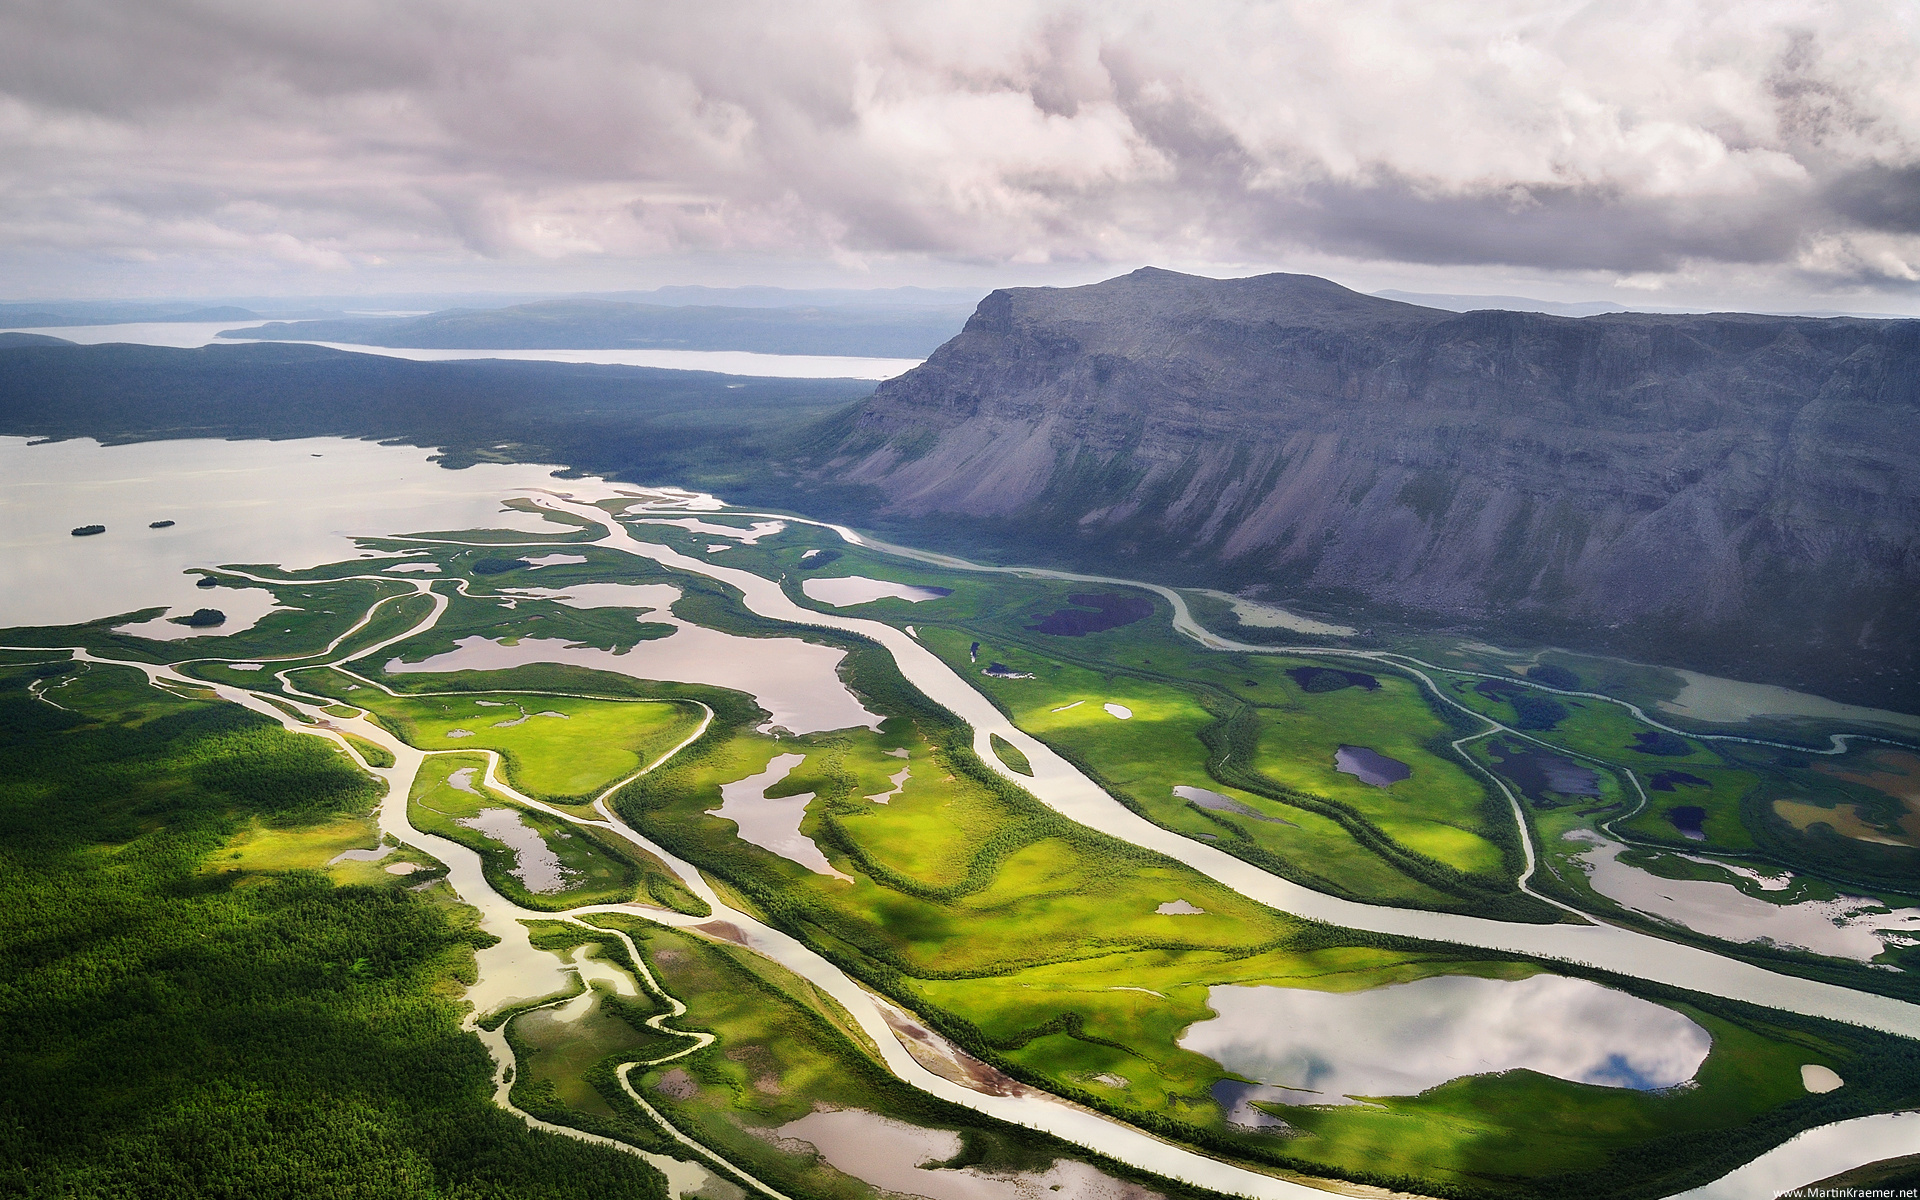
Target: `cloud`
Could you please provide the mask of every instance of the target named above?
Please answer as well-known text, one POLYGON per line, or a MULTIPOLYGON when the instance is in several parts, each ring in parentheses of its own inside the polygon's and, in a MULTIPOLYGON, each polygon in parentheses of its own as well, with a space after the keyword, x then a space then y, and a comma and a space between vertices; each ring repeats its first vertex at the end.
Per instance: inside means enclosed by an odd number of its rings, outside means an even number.
POLYGON ((1920 272, 1920 40, 1912 9, 1815 3, 1215 3, 770 3, 722 0, 684 6, 581 0, 558 9, 494 0, 308 4, 247 0, 0 0, 0 241, 47 272, 62 254, 350 270, 357 264, 634 262, 685 254, 844 262, 898 256, 958 262, 1276 261, 1301 253, 1391 264, 1506 265, 1529 270, 1688 275, 1735 267, 1834 286, 1906 287, 1920 272))

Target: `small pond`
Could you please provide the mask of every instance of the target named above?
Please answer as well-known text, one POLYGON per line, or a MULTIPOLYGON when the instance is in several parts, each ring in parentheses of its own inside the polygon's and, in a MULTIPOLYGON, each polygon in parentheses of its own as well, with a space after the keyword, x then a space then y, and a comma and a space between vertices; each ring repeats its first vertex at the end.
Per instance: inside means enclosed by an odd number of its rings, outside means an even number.
POLYGON ((1186 785, 1177 785, 1172 789, 1175 796, 1206 810, 1222 812, 1285 825, 1293 824, 1280 818, 1266 815, 1238 800, 1213 790, 1186 785))
POLYGON ((1690 840, 1703 841, 1708 840, 1704 829, 1704 822, 1708 815, 1706 808, 1690 805, 1668 807, 1663 814, 1674 829, 1690 840))
POLYGON ((1219 985, 1209 988, 1208 1005, 1217 1016, 1191 1025, 1178 1043, 1251 1080, 1297 1092, 1292 1103, 1346 1104, 1358 1097, 1411 1096, 1455 1078, 1524 1068, 1552 1077, 1601 1086, 1650 1090, 1674 1086, 1692 1078, 1712 1046, 1707 1030, 1677 1011, 1589 981, 1542 973, 1516 982, 1450 974, 1348 994, 1271 986, 1219 985))
POLYGON ((1596 771, 1573 760, 1538 748, 1518 748, 1502 739, 1496 739, 1488 744, 1489 756, 1503 774, 1529 798, 1548 807, 1554 803, 1550 795, 1596 797, 1600 796, 1600 777, 1596 771))
POLYGON ((795 638, 745 638, 681 621, 667 609, 680 593, 671 584, 631 585, 601 583, 554 589, 516 589, 514 596, 549 598, 578 608, 627 607, 650 610, 643 619, 675 628, 669 637, 643 641, 621 653, 558 639, 521 638, 513 646, 478 635, 458 639, 455 650, 412 663, 394 657, 384 665, 388 674, 499 670, 531 663, 555 663, 605 671, 642 679, 708 684, 749 693, 770 715, 771 724, 799 734, 859 726, 877 728, 881 718, 867 711, 837 675, 844 651, 795 638))
POLYGON ((818 1110, 771 1131, 781 1140, 811 1145, 828 1165, 888 1194, 938 1200, 1044 1200, 1053 1196, 1075 1200, 1164 1200, 1157 1192, 1113 1178, 1079 1161, 1057 1160, 1043 1171, 989 1173, 974 1167, 947 1169, 925 1165, 950 1160, 959 1155, 963 1141, 957 1132, 911 1125, 863 1109, 818 1110))
POLYGON ((808 792, 780 798, 768 798, 766 791, 804 761, 804 754, 777 754, 762 773, 721 785, 723 802, 713 815, 737 823, 739 838, 823 875, 851 882, 852 878, 834 868, 811 838, 800 832, 807 805, 815 793, 808 792))
POLYGON ((1376 677, 1368 673, 1318 666, 1309 666, 1289 669, 1286 673, 1303 691, 1310 693, 1325 693, 1343 690, 1350 687, 1360 688, 1369 691, 1379 690, 1380 685, 1376 677))
POLYGON ((519 812, 509 807, 484 808, 476 815, 456 822, 508 847, 516 854, 516 865, 511 872, 532 893, 551 894, 562 890, 573 882, 574 877, 537 831, 524 823, 519 812))
POLYGON ((898 598, 917 603, 951 595, 951 589, 919 586, 859 576, 826 578, 809 578, 802 582, 802 590, 809 598, 839 607, 862 604, 885 598, 898 598))
MULTIPOLYGON (((1665 878, 1619 860, 1626 847, 1591 830, 1577 829, 1567 832, 1566 840, 1592 845, 1574 860, 1586 871, 1592 889, 1627 908, 1729 941, 1764 942, 1867 963, 1883 952, 1888 940, 1920 939, 1920 909, 1890 910, 1872 899, 1854 897, 1782 905, 1747 893, 1731 882, 1665 878)), ((1764 891, 1784 891, 1785 884, 1756 881, 1764 891)), ((1717 864, 1732 874, 1753 874, 1725 864, 1717 864)))
POLYGON ((1413 772, 1408 764, 1381 754, 1367 747, 1341 745, 1336 750, 1335 761, 1336 771, 1353 776, 1372 786, 1385 788, 1409 778, 1413 772))
POLYGON ((1673 792, 1680 787, 1708 787, 1712 786, 1710 781, 1687 772, 1676 770, 1664 770, 1652 774, 1648 779, 1649 788, 1654 791, 1673 792))
POLYGON ((1153 600, 1141 595, 1102 593, 1077 593, 1068 595, 1068 602, 1076 607, 1058 609, 1025 629, 1056 636, 1077 637, 1121 627, 1145 619, 1153 614, 1155 606, 1153 600))

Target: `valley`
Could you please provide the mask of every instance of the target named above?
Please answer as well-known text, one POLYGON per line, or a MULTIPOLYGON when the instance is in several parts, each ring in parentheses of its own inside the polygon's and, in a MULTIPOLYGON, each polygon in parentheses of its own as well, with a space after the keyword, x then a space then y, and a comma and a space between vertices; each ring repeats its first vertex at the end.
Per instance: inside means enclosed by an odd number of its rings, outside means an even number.
POLYGON ((1084 1195, 1305 1195, 1311 1179, 1344 1179, 1441 1195, 1672 1194, 1738 1170, 1804 1127, 1855 1132, 1863 1162, 1914 1102, 1916 1011, 1904 982, 1915 899, 1872 879, 1897 845, 1754 831, 1753 795, 1816 807, 1898 840, 1899 734, 1801 722, 1787 739, 1663 722, 1598 690, 1589 666, 1493 671, 1485 650, 1254 645, 1200 621, 1176 588, 970 566, 781 513, 733 510, 697 493, 533 478, 483 497, 515 527, 370 532, 298 567, 208 567, 231 584, 267 588, 282 607, 269 627, 156 643, 102 622, 5 633, 24 711, 137 721, 124 701, 89 700, 96 679, 156 704, 225 707, 333 746, 338 765, 384 791, 355 842, 333 812, 232 837, 250 879, 331 877, 319 886, 478 913, 463 1019, 493 1055, 491 1095, 509 1111, 658 1168, 673 1195, 863 1195, 907 1186, 925 1195, 1025 1196, 1067 1180, 1084 1195), (1541 996, 1560 1024, 1553 1034, 1463 1024, 1459 1067, 1394 1085, 1329 1042, 1263 1046, 1204 1033, 1233 999, 1362 998, 1385 1013, 1432 986, 1541 996), (1601 892, 1593 838, 1626 846, 1619 869, 1725 887, 1758 904, 1871 901, 1886 932, 1827 919, 1848 947, 1754 944, 1739 925, 1676 925, 1601 892), (769 698, 672 647, 679 638, 766 665, 769 698), (1618 1042, 1606 1012, 1642 1004, 1672 1043, 1618 1042), (902 1146, 898 1159, 837 1151, 847 1137, 902 1146), (502 656, 447 661, 449 651, 490 647, 502 656))

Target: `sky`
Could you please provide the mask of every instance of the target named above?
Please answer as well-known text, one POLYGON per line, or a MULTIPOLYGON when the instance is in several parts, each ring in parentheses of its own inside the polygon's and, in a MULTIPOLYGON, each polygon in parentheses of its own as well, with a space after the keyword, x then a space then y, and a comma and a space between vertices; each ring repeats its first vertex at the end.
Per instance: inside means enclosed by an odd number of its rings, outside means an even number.
POLYGON ((669 284, 976 287, 1089 282, 1149 264, 1223 277, 1275 270, 1311 271, 1356 287, 1654 304, 1920 312, 1920 5, 1902 2, 1536 3, 1041 2, 528 0, 0 0, 0 299, 609 290, 669 284))

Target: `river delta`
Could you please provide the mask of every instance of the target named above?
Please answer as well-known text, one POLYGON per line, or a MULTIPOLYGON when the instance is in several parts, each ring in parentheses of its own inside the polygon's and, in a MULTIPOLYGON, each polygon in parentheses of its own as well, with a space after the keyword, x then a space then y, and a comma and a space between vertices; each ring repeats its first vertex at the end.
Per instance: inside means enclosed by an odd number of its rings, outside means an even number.
MULTIPOLYGON (((1250 645, 1198 620, 1178 590, 957 562, 784 514, 736 513, 712 497, 487 464, 445 472, 407 448, 321 442, 0 445, 11 484, 4 547, 45 589, 6 595, 7 642, 92 672, 135 671, 164 693, 214 697, 330 743, 386 787, 370 845, 331 860, 447 894, 495 941, 475 953, 467 1026, 496 1060, 496 1101, 536 1125, 640 1154, 682 1195, 1183 1195, 1308 1196, 1315 1176, 1513 1197, 1604 1178, 1712 1197, 1756 1197, 1875 1159, 1916 1130, 1914 955, 1920 910, 1900 889, 1900 773, 1869 758, 1897 723, 1810 725, 1791 742, 1697 721, 1582 686, 1552 686, 1385 646, 1327 645, 1352 629, 1320 623, 1313 646, 1250 645), (210 635, 180 637, 150 624, 193 599, 200 576, 273 601, 210 635), (109 536, 43 537, 25 514, 64 477, 109 536), (1803 856, 1775 802, 1834 814, 1803 856), (1041 1152, 979 1159, 1006 1127, 1050 1135, 1041 1152), (1667 819, 1667 791, 1701 811, 1696 839, 1667 819), (1636 1159, 1636 1148, 1678 1131, 1694 1146, 1636 1159), (764 1023, 785 1012, 799 1044, 770 1037, 764 1023)), ((58 708, 63 683, 48 675, 32 695, 58 708)))

